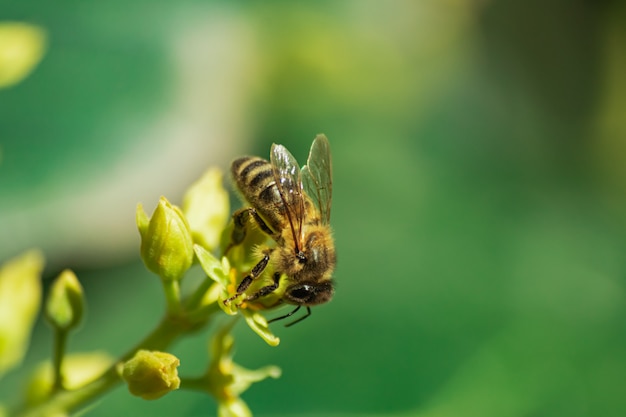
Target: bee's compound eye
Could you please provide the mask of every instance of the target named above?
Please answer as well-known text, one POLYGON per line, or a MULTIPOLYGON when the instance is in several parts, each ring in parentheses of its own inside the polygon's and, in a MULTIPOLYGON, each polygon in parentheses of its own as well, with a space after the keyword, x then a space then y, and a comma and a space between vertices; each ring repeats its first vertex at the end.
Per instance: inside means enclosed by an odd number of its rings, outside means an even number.
POLYGON ((297 285, 287 291, 290 299, 299 303, 305 303, 315 295, 315 288, 309 285, 304 284, 300 285, 297 285))
POLYGON ((312 286, 308 285, 304 285, 298 286, 289 291, 290 296, 296 299, 303 300, 303 301, 309 299, 314 292, 314 288, 312 286))
POLYGON ((284 297, 289 303, 297 305, 305 305, 309 306, 316 305, 329 301, 334 293, 331 281, 326 281, 324 282, 315 282, 295 284, 287 289, 284 295, 284 297))

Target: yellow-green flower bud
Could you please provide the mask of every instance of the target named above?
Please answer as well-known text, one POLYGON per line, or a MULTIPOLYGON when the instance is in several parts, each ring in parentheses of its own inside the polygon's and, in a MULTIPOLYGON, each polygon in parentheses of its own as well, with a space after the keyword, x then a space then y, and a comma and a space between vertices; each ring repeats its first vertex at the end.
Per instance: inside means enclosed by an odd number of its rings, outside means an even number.
POLYGON ((178 389, 180 385, 177 369, 180 363, 179 358, 166 352, 139 350, 132 359, 123 364, 122 377, 127 383, 130 393, 146 400, 153 400, 161 397, 171 391, 178 389))
POLYGON ((44 262, 43 256, 37 251, 30 251, 4 264, 0 269, 0 376, 6 371, 20 364, 28 347, 31 330, 38 312, 41 299, 41 274, 44 262))
POLYGON ((84 313, 84 300, 83 289, 76 276, 71 270, 64 270, 57 278, 52 285, 47 299, 45 311, 45 316, 50 323, 59 330, 67 330, 75 328, 79 325, 84 313))
POLYGON ((211 251, 215 250, 219 245, 222 233, 230 217, 230 213, 228 192, 223 188, 223 174, 219 169, 211 168, 196 182, 187 190, 183 200, 183 212, 190 225, 192 231, 194 242, 211 251))
POLYGON ((19 82, 31 72, 41 60, 45 51, 46 35, 44 31, 38 26, 24 23, 12 22, 4 22, 0 24, 0 88, 11 86, 19 82))
POLYGON ((164 280, 180 280, 192 264, 194 254, 192 238, 188 223, 179 208, 170 204, 166 197, 161 198, 151 218, 147 217, 140 203, 137 208, 137 223, 141 238, 141 256, 148 269, 157 274, 164 280))
MULTIPOLYGON (((87 353, 77 353, 65 355, 63 363, 64 387, 69 390, 76 389, 92 381, 110 367, 114 360, 110 355, 104 352, 91 352, 87 353)), ((51 361, 46 361, 39 364, 35 369, 31 375, 26 386, 25 395, 25 403, 28 405, 37 405, 47 400, 53 389, 54 377, 54 373, 53 366, 51 361)))

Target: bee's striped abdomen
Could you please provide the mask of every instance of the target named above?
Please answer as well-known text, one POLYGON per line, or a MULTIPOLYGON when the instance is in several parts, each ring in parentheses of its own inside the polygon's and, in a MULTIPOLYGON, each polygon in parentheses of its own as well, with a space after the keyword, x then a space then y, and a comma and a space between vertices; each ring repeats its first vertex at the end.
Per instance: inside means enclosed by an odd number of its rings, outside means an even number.
POLYGON ((244 197, 273 231, 278 232, 284 227, 284 220, 285 210, 284 203, 275 182, 272 165, 268 161, 258 157, 243 157, 233 161, 231 168, 231 172, 238 188, 244 197))

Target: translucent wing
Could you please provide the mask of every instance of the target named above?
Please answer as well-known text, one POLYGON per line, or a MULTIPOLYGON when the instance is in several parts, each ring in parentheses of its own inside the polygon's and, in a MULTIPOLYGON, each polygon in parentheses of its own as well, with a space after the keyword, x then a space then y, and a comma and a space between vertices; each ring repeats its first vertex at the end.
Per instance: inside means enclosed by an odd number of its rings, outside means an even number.
POLYGON ((296 160, 293 156, 284 146, 273 144, 270 153, 270 158, 273 169, 273 174, 275 182, 284 204, 285 214, 289 222, 296 246, 296 250, 301 250, 302 246, 303 232, 302 234, 305 211, 303 188, 300 168, 296 160))
POLYGON ((302 178, 304 189, 308 196, 312 199, 320 214, 323 223, 328 224, 330 219, 332 192, 332 166, 329 142, 325 135, 321 134, 314 139, 308 158, 306 166, 302 170, 302 178))

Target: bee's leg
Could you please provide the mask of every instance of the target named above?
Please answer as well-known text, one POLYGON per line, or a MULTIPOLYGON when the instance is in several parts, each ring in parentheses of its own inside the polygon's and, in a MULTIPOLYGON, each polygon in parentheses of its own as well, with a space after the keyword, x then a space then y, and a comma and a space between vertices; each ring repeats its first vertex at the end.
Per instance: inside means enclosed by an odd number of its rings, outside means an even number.
POLYGON ((270 236, 275 236, 275 232, 272 231, 258 214, 255 209, 250 207, 240 209, 233 213, 233 222, 234 226, 231 235, 231 241, 225 252, 227 253, 232 247, 241 244, 244 240, 247 233, 248 224, 250 221, 254 221, 262 231, 270 236))
MULTIPOLYGON (((295 309, 288 313, 282 316, 277 317, 268 321, 268 324, 277 321, 290 317, 296 313, 302 306, 303 305, 298 305, 295 309)), ((307 314, 292 322, 285 325, 285 327, 289 327, 303 320, 311 315, 311 310, 309 306, 306 307, 307 311, 307 314)))
MULTIPOLYGON (((307 306, 307 314, 303 316, 296 320, 285 325, 285 327, 289 327, 305 319, 311 315, 311 310, 309 306, 307 306)), ((292 312, 293 313, 296 311, 292 312)))
POLYGON ((250 208, 244 208, 234 212, 232 216, 233 220, 233 229, 231 233, 231 240, 228 246, 225 251, 225 253, 228 253, 230 249, 234 246, 241 244, 245 238, 247 230, 247 225, 249 221, 250 217, 249 211, 254 209, 250 208))
POLYGON ((280 279, 280 273, 276 272, 273 276, 273 283, 269 285, 262 287, 258 291, 251 295, 246 297, 245 301, 252 301, 269 294, 276 290, 278 288, 280 279))
POLYGON ((233 300, 242 294, 251 284, 254 280, 260 276, 266 267, 269 262, 270 258, 269 251, 264 253, 264 257, 254 266, 249 275, 243 278, 237 288, 236 294, 228 299, 224 300, 224 304, 229 304, 233 300))

